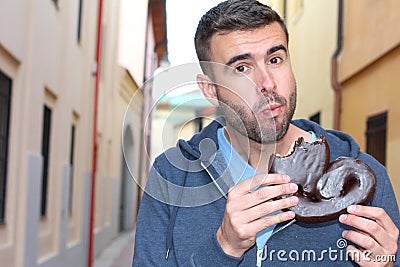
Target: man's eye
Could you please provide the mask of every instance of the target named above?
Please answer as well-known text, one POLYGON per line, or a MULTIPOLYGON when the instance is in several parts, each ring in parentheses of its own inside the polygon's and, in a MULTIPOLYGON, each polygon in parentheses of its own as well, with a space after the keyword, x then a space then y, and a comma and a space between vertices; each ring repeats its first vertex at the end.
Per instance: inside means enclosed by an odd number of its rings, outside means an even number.
POLYGON ((283 61, 282 58, 278 57, 276 57, 272 58, 269 62, 269 64, 278 64, 282 62, 283 61))
POLYGON ((235 69, 235 71, 239 73, 243 73, 246 72, 249 68, 247 66, 241 65, 239 67, 238 65, 235 69))

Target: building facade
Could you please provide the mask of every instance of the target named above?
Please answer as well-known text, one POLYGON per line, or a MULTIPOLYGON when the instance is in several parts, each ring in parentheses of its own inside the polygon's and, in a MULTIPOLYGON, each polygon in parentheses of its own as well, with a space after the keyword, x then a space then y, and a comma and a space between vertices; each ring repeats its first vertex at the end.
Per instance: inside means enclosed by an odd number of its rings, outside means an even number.
POLYGON ((400 147, 400 128, 399 124, 400 110, 397 100, 400 96, 399 88, 400 80, 398 73, 400 65, 400 32, 396 26, 400 24, 400 17, 396 11, 400 8, 400 2, 395 0, 386 1, 343 1, 343 13, 341 17, 343 24, 342 32, 343 36, 342 50, 338 57, 338 73, 337 77, 341 98, 338 116, 340 129, 353 135, 360 145, 361 149, 371 154, 387 167, 399 204, 400 202, 400 168, 396 154, 400 147))
POLYGON ((142 120, 145 95, 141 88, 147 67, 157 63, 158 56, 154 48, 156 37, 150 26, 154 24, 148 13, 149 1, 92 1, 75 0, 71 1, 50 0, 46 1, 0 0, 0 216, 0 261, 2 266, 87 266, 98 253, 122 231, 134 228, 140 194, 138 186, 131 177, 140 177, 143 128, 142 120))

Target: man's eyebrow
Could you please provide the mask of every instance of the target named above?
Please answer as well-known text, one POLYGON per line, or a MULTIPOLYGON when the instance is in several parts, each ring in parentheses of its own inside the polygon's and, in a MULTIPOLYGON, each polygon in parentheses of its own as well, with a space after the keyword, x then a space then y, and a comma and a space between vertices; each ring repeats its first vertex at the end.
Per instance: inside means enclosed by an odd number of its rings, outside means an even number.
POLYGON ((250 53, 246 53, 244 54, 238 55, 231 58, 225 65, 230 66, 234 63, 238 61, 247 59, 252 58, 251 54, 250 53))
MULTIPOLYGON (((230 66, 234 63, 238 61, 252 58, 251 54, 249 53, 244 53, 246 54, 241 54, 233 57, 230 59, 229 60, 225 65, 230 66)), ((276 52, 277 51, 282 50, 285 52, 287 52, 287 48, 283 45, 281 45, 283 44, 272 47, 267 51, 267 55, 270 55, 276 52)))
POLYGON ((267 51, 267 55, 270 55, 277 51, 282 50, 286 52, 287 52, 287 50, 285 46, 281 44, 282 45, 278 45, 271 48, 267 51))

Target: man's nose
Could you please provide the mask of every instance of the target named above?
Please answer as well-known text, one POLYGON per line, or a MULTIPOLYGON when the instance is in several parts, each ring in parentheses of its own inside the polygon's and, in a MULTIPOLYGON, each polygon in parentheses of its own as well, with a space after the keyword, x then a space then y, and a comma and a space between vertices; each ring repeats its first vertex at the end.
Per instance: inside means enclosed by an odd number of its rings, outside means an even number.
POLYGON ((273 74, 271 71, 264 67, 262 68, 258 68, 255 72, 254 82, 261 93, 264 93, 268 92, 272 90, 276 90, 276 85, 275 78, 273 74))

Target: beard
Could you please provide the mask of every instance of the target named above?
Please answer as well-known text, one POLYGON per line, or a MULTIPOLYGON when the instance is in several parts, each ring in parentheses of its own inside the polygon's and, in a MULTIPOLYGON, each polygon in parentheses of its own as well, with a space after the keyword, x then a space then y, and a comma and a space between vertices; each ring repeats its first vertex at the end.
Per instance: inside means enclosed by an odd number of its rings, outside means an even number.
POLYGON ((220 105, 220 109, 226 120, 226 122, 242 135, 260 144, 267 144, 281 140, 285 135, 293 117, 296 106, 297 90, 295 87, 288 100, 284 97, 279 95, 274 91, 264 94, 264 97, 252 107, 249 107, 243 99, 240 101, 233 101, 227 98, 222 97, 217 89, 217 95, 220 105), (275 103, 285 106, 283 116, 264 119, 262 120, 256 115, 261 113, 270 103, 275 103))

